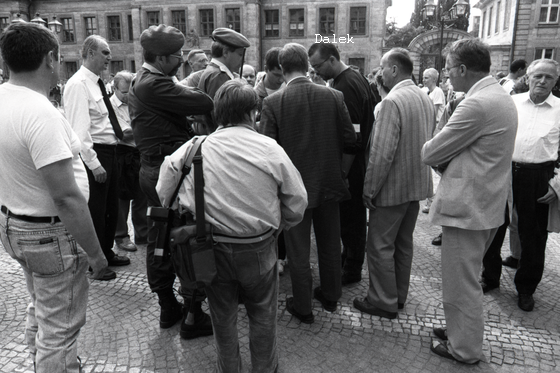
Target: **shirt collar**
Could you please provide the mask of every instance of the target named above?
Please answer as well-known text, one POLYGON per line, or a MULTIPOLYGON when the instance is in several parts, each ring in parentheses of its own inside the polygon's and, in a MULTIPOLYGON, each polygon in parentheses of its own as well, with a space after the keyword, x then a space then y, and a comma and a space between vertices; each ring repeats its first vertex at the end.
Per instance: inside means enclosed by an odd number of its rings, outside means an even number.
POLYGON ((540 106, 545 104, 549 106, 549 107, 553 107, 555 103, 554 102, 554 94, 553 96, 551 92, 548 96, 542 103, 538 104, 534 103, 531 99, 530 96, 530 92, 527 92, 527 102, 528 102, 535 106, 540 106))
POLYGON ((110 97, 110 100, 118 107, 120 107, 122 105, 126 105, 116 96, 118 95, 114 94, 110 97))
POLYGON ((218 66, 221 71, 226 73, 232 80, 236 78, 234 76, 233 74, 226 65, 216 59, 213 59, 212 62, 217 66, 218 66))
POLYGON ((304 80, 308 80, 306 76, 300 75, 302 76, 297 76, 293 78, 289 81, 286 83, 286 87, 287 86, 295 80, 301 78, 306 79, 304 80))
POLYGON ((216 130, 217 131, 230 128, 245 128, 253 131, 256 132, 255 128, 253 127, 249 124, 242 123, 232 126, 225 127, 222 125, 218 126, 216 130))
POLYGON ((144 68, 148 70, 153 73, 159 74, 165 76, 165 74, 150 64, 146 62, 144 62, 142 66, 144 68))
POLYGON ((83 65, 82 65, 80 69, 85 77, 97 83, 100 78, 101 77, 97 75, 83 65))

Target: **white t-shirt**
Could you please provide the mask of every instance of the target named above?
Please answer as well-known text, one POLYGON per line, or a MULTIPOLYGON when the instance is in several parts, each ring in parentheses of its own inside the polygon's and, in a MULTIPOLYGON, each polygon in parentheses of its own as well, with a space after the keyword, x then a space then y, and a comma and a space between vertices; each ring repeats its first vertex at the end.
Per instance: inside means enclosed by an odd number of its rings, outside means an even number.
POLYGON ((7 83, 0 86, 0 203, 16 214, 31 216, 56 216, 57 210, 42 177, 38 170, 46 166, 62 160, 72 158, 75 177, 78 185, 85 197, 89 199, 89 188, 87 174, 79 155, 81 145, 77 136, 62 113, 58 111, 46 97, 28 88, 7 83))
POLYGON ((439 104, 438 110, 436 114, 436 121, 439 122, 443 113, 446 103, 445 95, 442 90, 441 88, 436 86, 433 91, 429 93, 429 96, 435 106, 439 104))

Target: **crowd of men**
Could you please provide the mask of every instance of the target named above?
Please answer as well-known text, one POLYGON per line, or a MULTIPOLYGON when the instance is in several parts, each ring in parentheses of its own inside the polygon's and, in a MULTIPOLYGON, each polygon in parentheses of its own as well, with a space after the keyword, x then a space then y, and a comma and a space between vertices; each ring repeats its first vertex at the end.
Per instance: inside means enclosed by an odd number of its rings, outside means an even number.
MULTIPOLYGON (((344 64, 335 45, 314 42, 309 49, 295 42, 267 51, 262 75, 243 61, 250 42, 241 34, 225 27, 214 30, 210 61, 202 50, 192 50, 186 58, 193 72, 181 82, 175 77, 183 62, 184 35, 176 28, 164 25, 152 26, 140 35, 144 63, 137 73, 121 72, 115 75, 111 97, 100 77, 112 58, 108 42, 97 34, 87 37, 82 47, 83 66, 67 83, 63 96, 64 115, 48 102, 49 91, 58 80, 60 62, 57 39, 48 29, 32 24, 10 24, 0 38, 1 55, 10 69, 10 81, 0 87, 0 162, 1 240, 8 253, 21 264, 32 300, 27 310, 26 339, 37 372, 80 372, 76 341, 86 315, 88 277, 106 281, 117 277, 109 267, 130 265, 130 259, 113 250, 133 251, 145 243, 148 286, 158 296, 161 328, 169 328, 181 321, 180 338, 189 339, 214 335, 219 372, 238 372, 241 368, 236 322, 239 302, 243 302, 249 316, 251 363, 254 372, 275 372, 278 368, 276 333, 279 260, 287 256, 293 296, 287 298, 287 311, 303 323, 314 323, 313 298, 328 312, 336 312, 344 286, 362 281, 362 268, 366 257, 370 282, 366 295, 353 301, 356 310, 391 320, 406 306, 413 256, 413 236, 421 201, 433 196, 432 167, 442 176, 429 211, 431 223, 442 226, 442 274, 445 327, 435 327, 431 351, 443 357, 471 364, 483 359, 483 293, 499 286, 502 262, 500 255, 503 238, 514 213, 520 251, 515 279, 519 308, 528 312, 534 308, 533 295, 543 275, 547 233, 560 231, 560 182, 556 170, 559 148, 560 100, 551 94, 560 70, 556 60, 540 59, 527 66, 528 92, 512 96, 509 83, 489 76, 491 61, 488 47, 478 39, 459 40, 450 46, 444 70, 454 89, 465 95, 446 103, 435 68, 424 71, 425 92, 412 81, 413 63, 406 49, 395 48, 386 53, 372 85, 358 70, 344 64), (161 243, 159 225, 145 218, 148 210, 164 206, 195 215, 195 177, 190 172, 179 185, 181 171, 192 149, 198 149, 203 160, 205 217, 212 229, 218 281, 194 293, 167 242, 161 243), (310 264, 312 228, 316 242, 320 283, 314 287, 310 264), (135 243, 130 238, 126 220, 131 213, 135 243), (178 276, 183 304, 173 293, 178 276), (201 309, 207 299, 210 316, 201 309), (168 199, 178 187, 177 201, 168 199)), ((515 61, 509 79, 519 79, 527 65, 515 61)))

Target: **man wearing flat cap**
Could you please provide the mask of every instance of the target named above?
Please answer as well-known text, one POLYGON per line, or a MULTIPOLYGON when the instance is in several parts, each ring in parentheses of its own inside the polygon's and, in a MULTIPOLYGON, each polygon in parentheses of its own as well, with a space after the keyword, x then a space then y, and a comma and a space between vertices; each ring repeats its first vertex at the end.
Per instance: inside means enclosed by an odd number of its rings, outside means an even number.
MULTIPOLYGON (((176 28, 164 25, 155 25, 142 32, 140 39, 145 62, 132 83, 129 92, 129 112, 135 141, 141 156, 140 185, 148 200, 148 206, 162 207, 155 189, 158 180, 159 170, 165 156, 170 155, 191 137, 187 116, 209 113, 213 108, 213 101, 208 95, 196 88, 190 88, 177 83, 175 75, 183 62, 182 49, 185 39, 184 35, 176 28)), ((160 321, 160 328, 170 328, 183 317, 180 334, 182 338, 189 339, 212 334, 212 328, 209 316, 201 311, 201 305, 204 295, 195 302, 195 325, 187 325, 183 316, 187 314, 191 295, 181 291, 183 298, 187 300, 184 306, 176 300, 173 290, 173 285, 176 277, 174 268, 168 250, 163 250, 163 254, 155 250, 158 228, 150 225, 148 233, 147 259, 146 257, 148 281, 152 291, 157 293, 161 308, 160 321)))
MULTIPOLYGON (((239 72, 244 60, 245 50, 250 44, 247 38, 241 34, 229 28, 218 28, 213 31, 212 36, 213 42, 211 48, 212 59, 202 75, 197 88, 199 88, 213 98, 217 90, 227 81, 239 77, 239 72)), ((215 128, 210 128, 211 131, 215 128)))

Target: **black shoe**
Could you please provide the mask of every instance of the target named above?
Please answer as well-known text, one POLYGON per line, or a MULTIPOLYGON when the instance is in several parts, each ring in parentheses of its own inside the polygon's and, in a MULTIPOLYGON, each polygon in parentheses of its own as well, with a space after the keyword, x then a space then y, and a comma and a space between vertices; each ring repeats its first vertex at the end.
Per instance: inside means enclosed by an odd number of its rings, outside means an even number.
POLYGON ((376 316, 392 319, 396 318, 398 314, 397 312, 389 312, 378 308, 370 304, 367 300, 367 297, 362 300, 356 298, 353 302, 354 307, 362 312, 376 316))
POLYGON ((323 293, 322 292, 321 287, 316 287, 314 290, 314 298, 319 301, 320 301, 324 309, 329 312, 333 312, 336 311, 337 307, 337 302, 335 301, 330 301, 325 298, 323 293))
POLYGON ((183 304, 174 299, 174 302, 170 303, 165 303, 161 304, 160 319, 160 328, 165 329, 171 328, 173 326, 180 320, 182 319, 183 315, 183 304))
POLYGON ((486 282, 484 279, 480 279, 480 284, 482 288, 483 293, 485 294, 490 291, 494 289, 499 288, 499 284, 495 284, 486 282))
POLYGON ((196 305, 194 314, 189 315, 189 311, 187 305, 183 308, 183 314, 180 331, 180 338, 189 340, 204 336, 208 336, 213 335, 213 329, 210 316, 202 311, 200 305, 196 305))
POLYGON ((521 294, 520 292, 518 302, 518 307, 524 311, 528 312, 532 311, 534 307, 534 303, 535 303, 532 295, 530 294, 521 294))
POLYGON ((517 269, 518 268, 519 260, 510 256, 508 257, 502 261, 502 265, 508 267, 515 269, 517 269))
POLYGON ((125 256, 114 255, 116 256, 112 257, 114 258, 108 259, 108 266, 125 266, 130 264, 131 263, 129 258, 125 256))
POLYGON ((432 240, 432 245, 439 246, 443 245, 442 244, 442 233, 439 234, 439 235, 432 240))
POLYGON ((349 272, 343 271, 342 273, 341 282, 342 280, 342 285, 348 285, 353 283, 357 283, 361 281, 361 273, 354 274, 349 272))
MULTIPOLYGON (((102 281, 107 281, 112 280, 116 278, 116 273, 112 270, 108 268, 105 268, 105 270, 102 276, 103 277, 97 278, 95 279, 90 277, 90 279, 102 281)), ((89 274, 93 273, 92 272, 92 268, 90 266, 89 270, 89 274)))
POLYGON ((398 303, 398 309, 400 310, 404 309, 404 303, 398 303))
POLYGON ((298 319, 303 323, 310 324, 314 322, 314 316, 312 312, 306 315, 303 315, 297 312, 294 307, 293 302, 293 297, 291 297, 286 299, 287 305, 286 303, 286 307, 287 311, 298 319))
POLYGON ((445 341, 448 340, 447 333, 447 329, 445 328, 438 328, 434 327, 433 330, 434 334, 440 339, 445 341))

